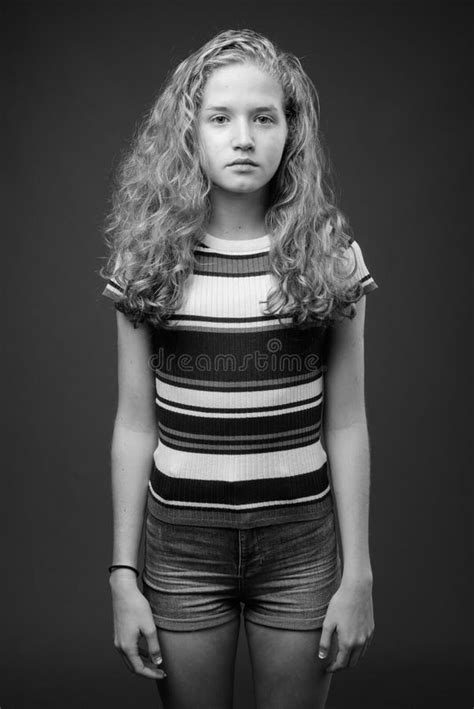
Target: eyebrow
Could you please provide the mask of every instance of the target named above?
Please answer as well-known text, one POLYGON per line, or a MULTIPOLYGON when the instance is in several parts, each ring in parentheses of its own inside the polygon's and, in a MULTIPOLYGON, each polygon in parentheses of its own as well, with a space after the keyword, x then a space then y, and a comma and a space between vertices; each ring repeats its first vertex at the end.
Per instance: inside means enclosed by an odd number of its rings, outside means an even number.
MULTIPOLYGON (((269 105, 257 107, 253 110, 257 112, 265 111, 270 112, 278 112, 277 107, 272 104, 269 105)), ((203 110, 210 111, 230 111, 229 107, 223 106, 208 106, 203 110)))

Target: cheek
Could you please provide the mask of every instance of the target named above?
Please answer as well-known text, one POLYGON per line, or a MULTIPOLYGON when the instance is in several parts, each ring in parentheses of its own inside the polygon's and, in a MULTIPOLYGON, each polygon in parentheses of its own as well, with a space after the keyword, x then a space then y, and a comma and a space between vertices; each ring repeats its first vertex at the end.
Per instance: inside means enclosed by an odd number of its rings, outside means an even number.
POLYGON ((200 149, 201 161, 204 169, 207 173, 212 170, 215 163, 216 150, 213 142, 208 139, 205 135, 200 135, 200 149))
POLYGON ((208 138, 203 140, 203 147, 204 151, 207 156, 209 162, 211 163, 215 161, 218 157, 220 153, 220 148, 218 142, 215 138, 211 139, 208 138))
POLYGON ((267 154, 272 155, 275 159, 279 160, 283 153, 285 146, 287 138, 285 133, 280 133, 269 137, 266 143, 266 148, 267 154))
POLYGON ((269 147, 269 162, 274 170, 277 169, 281 161, 284 149, 284 143, 278 142, 273 142, 269 147))

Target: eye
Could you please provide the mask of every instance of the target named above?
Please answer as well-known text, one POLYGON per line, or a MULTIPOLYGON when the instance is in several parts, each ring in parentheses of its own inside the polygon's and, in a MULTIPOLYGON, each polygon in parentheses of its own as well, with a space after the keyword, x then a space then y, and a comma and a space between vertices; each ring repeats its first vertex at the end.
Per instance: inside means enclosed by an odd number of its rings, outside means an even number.
POLYGON ((264 119, 265 122, 262 124, 264 125, 268 124, 273 123, 273 119, 269 116, 263 115, 261 115, 256 118, 258 119, 264 119))
POLYGON ((211 118, 211 122, 216 122, 220 125, 222 125, 222 122, 219 120, 217 119, 222 119, 227 120, 226 116, 222 115, 218 115, 211 118))

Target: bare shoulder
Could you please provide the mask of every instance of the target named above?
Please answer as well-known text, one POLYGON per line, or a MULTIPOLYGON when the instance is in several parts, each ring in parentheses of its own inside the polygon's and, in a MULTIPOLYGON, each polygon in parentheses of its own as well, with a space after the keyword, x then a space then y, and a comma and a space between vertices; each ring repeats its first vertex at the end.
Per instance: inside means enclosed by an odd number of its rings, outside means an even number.
POLYGON ((121 423, 134 430, 146 431, 156 429, 155 382, 154 372, 152 367, 153 343, 151 326, 146 323, 140 323, 136 328, 125 314, 117 309, 116 314, 117 327, 118 387, 118 400, 117 417, 121 423))
POLYGON ((346 318, 332 327, 328 337, 326 364, 327 368, 324 375, 325 404, 324 417, 326 429, 333 428, 342 428, 364 419, 365 415, 364 386, 364 333, 366 298, 364 294, 356 304, 356 313, 353 319, 346 318))

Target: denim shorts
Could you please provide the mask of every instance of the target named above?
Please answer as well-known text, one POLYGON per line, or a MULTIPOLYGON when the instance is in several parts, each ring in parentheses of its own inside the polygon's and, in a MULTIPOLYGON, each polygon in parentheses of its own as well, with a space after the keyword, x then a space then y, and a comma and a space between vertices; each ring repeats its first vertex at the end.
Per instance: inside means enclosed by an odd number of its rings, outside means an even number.
POLYGON ((244 619, 268 626, 296 630, 318 629, 322 626, 329 602, 341 583, 341 567, 336 534, 334 508, 324 517, 307 521, 295 521, 246 529, 182 525, 163 522, 147 511, 145 526, 145 561, 143 575, 143 592, 150 605, 156 625, 163 629, 189 631, 213 627, 240 617, 243 608, 244 619))

